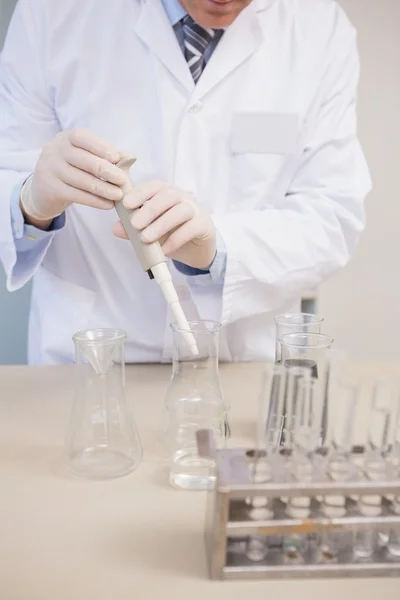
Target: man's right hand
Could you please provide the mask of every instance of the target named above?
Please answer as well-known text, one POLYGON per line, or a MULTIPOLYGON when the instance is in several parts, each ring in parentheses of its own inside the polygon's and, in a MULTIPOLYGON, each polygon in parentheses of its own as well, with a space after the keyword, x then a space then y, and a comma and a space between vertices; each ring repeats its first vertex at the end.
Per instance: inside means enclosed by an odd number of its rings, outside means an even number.
POLYGON ((43 148, 33 175, 27 180, 22 189, 20 203, 26 221, 42 229, 47 229, 54 218, 62 213, 70 204, 75 203, 101 209, 113 209, 115 201, 121 201, 123 194, 120 187, 125 181, 125 175, 115 164, 120 158, 119 152, 111 145, 86 129, 76 129, 71 131, 60 133, 43 148))

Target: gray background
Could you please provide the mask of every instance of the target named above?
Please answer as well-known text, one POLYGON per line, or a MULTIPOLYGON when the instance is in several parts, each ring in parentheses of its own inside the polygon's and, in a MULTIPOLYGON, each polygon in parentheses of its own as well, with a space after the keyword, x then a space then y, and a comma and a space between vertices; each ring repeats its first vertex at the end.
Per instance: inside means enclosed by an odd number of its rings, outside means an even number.
MULTIPOLYGON (((30 285, 25 286, 22 290, 11 294, 7 292, 5 285, 5 277, 0 263, 0 364, 18 364, 25 363, 26 359, 26 337, 28 318, 30 291, 30 285)), ((0 47, 2 47, 8 24, 17 0, 0 0, 0 47)))
MULTIPOLYGON (((398 75, 398 57, 400 53, 400 37, 397 32, 400 19, 400 0, 339 0, 359 32, 359 43, 362 65, 359 105, 360 137, 368 159, 374 182, 374 190, 367 202, 368 227, 350 264, 317 291, 318 311, 326 318, 325 331, 335 337, 337 346, 343 347, 355 358, 397 359, 399 355, 400 323, 398 308, 400 304, 400 279, 398 261, 400 254, 398 180, 400 125, 398 110, 400 103, 400 79, 398 75)), ((26 334, 30 287, 12 294, 6 292, 0 265, 0 363, 23 363, 25 359, 26 334)), ((16 0, 0 0, 0 48, 14 5, 16 0)))

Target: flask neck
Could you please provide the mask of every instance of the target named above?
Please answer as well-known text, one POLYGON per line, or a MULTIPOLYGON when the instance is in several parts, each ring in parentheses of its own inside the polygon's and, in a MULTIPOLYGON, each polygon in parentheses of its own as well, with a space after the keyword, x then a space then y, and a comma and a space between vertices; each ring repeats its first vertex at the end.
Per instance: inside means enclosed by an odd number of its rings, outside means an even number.
POLYGON ((192 332, 195 338, 199 354, 195 358, 191 353, 186 340, 179 330, 174 331, 173 363, 172 370, 172 379, 169 396, 175 400, 185 398, 215 399, 218 401, 222 399, 222 393, 219 379, 218 358, 218 328, 212 323, 200 322, 193 325, 192 332))
POLYGON ((124 369, 124 342, 126 335, 123 331, 116 329, 97 329, 93 330, 87 330, 80 332, 74 336, 76 359, 77 365, 87 365, 85 371, 89 374, 92 369, 95 374, 104 378, 115 365, 119 365, 122 376, 124 369))
POLYGON ((184 375, 195 374, 200 378, 205 377, 205 378, 214 376, 219 377, 218 359, 217 356, 211 356, 200 359, 185 360, 175 357, 173 359, 172 372, 173 376, 180 374, 184 375))
POLYGON ((219 377, 218 362, 216 357, 211 357, 200 361, 186 361, 174 360, 173 365, 171 382, 168 395, 169 401, 173 402, 184 399, 193 398, 200 400, 206 400, 216 402, 223 402, 223 396, 219 377))

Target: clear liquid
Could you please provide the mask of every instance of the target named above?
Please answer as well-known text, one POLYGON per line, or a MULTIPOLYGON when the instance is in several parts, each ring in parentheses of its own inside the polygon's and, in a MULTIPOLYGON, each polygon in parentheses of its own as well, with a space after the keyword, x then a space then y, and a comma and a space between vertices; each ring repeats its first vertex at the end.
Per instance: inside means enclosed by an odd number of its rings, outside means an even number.
POLYGON ((297 358, 298 359, 286 359, 284 362, 284 366, 288 368, 300 367, 301 368, 307 368, 311 369, 311 376, 314 378, 318 378, 318 368, 316 363, 314 360, 297 358))
POLYGON ((172 459, 169 480, 171 485, 180 489, 197 490, 203 490, 212 489, 215 485, 216 478, 215 471, 215 462, 210 459, 206 459, 198 456, 197 448, 176 451, 172 459))
POLYGON ((196 397, 192 398, 185 398, 176 402, 169 416, 169 431, 168 436, 171 449, 171 460, 169 481, 174 487, 193 490, 201 490, 212 489, 215 484, 215 461, 208 458, 200 457, 198 453, 196 433, 202 429, 209 429, 213 431, 217 447, 223 446, 226 438, 226 415, 225 406, 220 402, 196 397))
MULTIPOLYGON (((290 419, 293 419, 293 415, 289 419, 286 413, 288 401, 285 397, 282 415, 276 415, 269 413, 267 422, 269 427, 270 442, 275 447, 278 445, 282 447, 290 448, 292 444, 291 436, 293 425, 290 419), (270 426, 272 420, 276 425, 280 420, 280 430, 270 426), (281 421, 278 417, 281 416, 281 421)), ((285 359, 284 363, 284 367, 289 368, 307 368, 311 370, 311 376, 318 379, 318 369, 317 364, 314 360, 308 359, 295 358, 293 359, 285 359)), ((270 411, 274 406, 278 404, 277 400, 279 397, 280 376, 274 376, 272 383, 272 387, 271 396, 273 400, 270 404, 270 411)), ((295 402, 298 392, 298 381, 299 377, 294 377, 293 401, 295 402)), ((280 360, 277 364, 283 364, 280 360)), ((285 395, 288 393, 286 388, 285 395)))

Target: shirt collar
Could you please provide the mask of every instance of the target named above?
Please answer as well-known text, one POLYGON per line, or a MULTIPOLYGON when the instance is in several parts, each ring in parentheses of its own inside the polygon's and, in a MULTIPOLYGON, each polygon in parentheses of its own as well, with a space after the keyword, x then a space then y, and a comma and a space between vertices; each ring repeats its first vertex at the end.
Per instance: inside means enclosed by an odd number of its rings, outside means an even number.
POLYGON ((172 26, 176 25, 180 21, 188 14, 185 10, 177 0, 162 0, 164 7, 170 22, 172 26))

